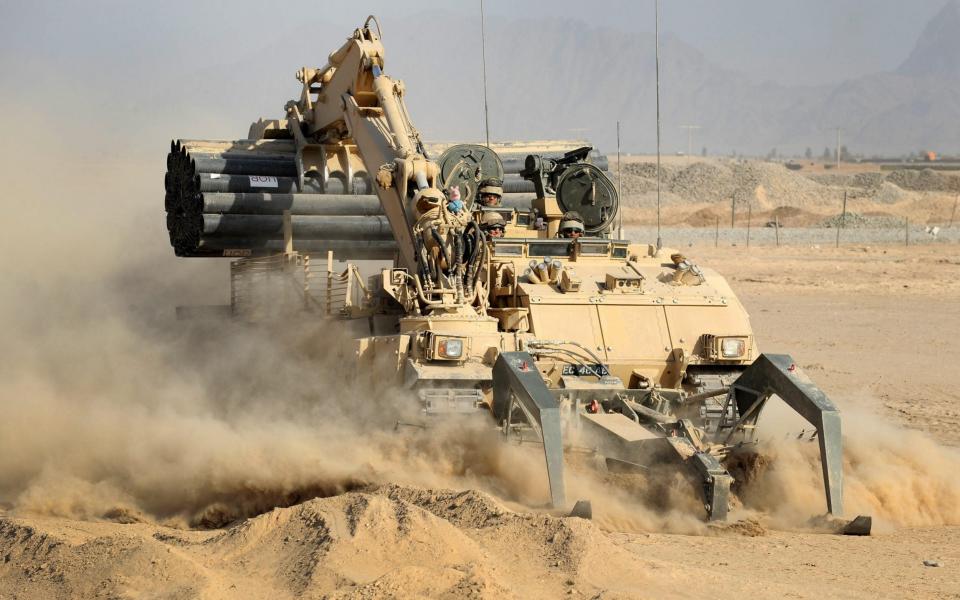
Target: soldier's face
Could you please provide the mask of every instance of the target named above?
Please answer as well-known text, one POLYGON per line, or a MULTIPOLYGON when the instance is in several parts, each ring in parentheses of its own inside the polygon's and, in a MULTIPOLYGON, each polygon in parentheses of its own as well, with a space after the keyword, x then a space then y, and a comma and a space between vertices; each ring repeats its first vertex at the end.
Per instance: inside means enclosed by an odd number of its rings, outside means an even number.
POLYGON ((482 194, 480 200, 481 204, 488 207, 499 206, 500 204, 500 197, 494 194, 482 194))
POLYGON ((504 230, 500 227, 496 227, 489 229, 488 234, 489 237, 499 238, 503 237, 504 230))

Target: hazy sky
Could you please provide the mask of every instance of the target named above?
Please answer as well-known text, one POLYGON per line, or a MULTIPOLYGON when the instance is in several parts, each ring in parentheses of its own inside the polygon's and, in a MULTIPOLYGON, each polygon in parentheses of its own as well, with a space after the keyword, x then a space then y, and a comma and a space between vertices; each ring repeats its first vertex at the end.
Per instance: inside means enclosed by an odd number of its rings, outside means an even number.
MULTIPOLYGON (((17 115, 25 133, 45 129, 77 157, 128 156, 156 151, 157 141, 180 135, 237 136, 256 115, 277 115, 284 100, 296 92, 291 65, 322 64, 327 54, 371 12, 381 18, 392 57, 399 57, 407 37, 416 36, 421 43, 406 42, 406 47, 430 47, 421 40, 430 39, 437 52, 453 53, 451 61, 474 73, 479 70, 477 18, 480 1, 378 0, 339 2, 292 0, 270 5, 252 0, 139 2, 124 0, 48 1, 21 2, 0 0, 0 110, 17 115), (445 24, 464 16, 462 29, 430 28, 430 17, 443 11, 445 24), (425 23, 422 29, 402 29, 417 17, 425 23)), ((831 83, 895 68, 908 56, 925 24, 948 0, 662 0, 663 32, 702 52, 710 62, 756 82, 771 80, 786 85, 831 83)), ((589 26, 625 31, 653 32, 653 0, 484 0, 488 21, 545 17, 576 20, 589 26)), ((423 134, 443 138, 461 134, 433 119, 417 116, 423 134)), ((413 64, 394 62, 395 76, 413 80, 413 64)), ((487 53, 494 71, 512 66, 495 52, 487 53)), ((668 123, 664 143, 681 143, 679 130, 668 123)), ((728 147, 705 131, 701 137, 712 149, 728 147)), ((416 115, 416 94, 431 87, 420 85, 409 97, 416 115)), ((650 65, 653 52, 636 58, 650 65)), ((626 139, 625 148, 640 147, 638 141, 626 139)), ((609 148, 611 140, 591 132, 609 148)), ((473 103, 470 115, 479 115, 479 104, 473 103)), ((823 144, 831 143, 825 128, 823 144)))
MULTIPOLYGON (((942 0, 662 0, 662 28, 694 46, 722 66, 783 83, 824 83, 896 67, 909 52, 925 23, 946 1, 942 0)), ((107 52, 129 52, 132 60, 143 60, 165 48, 194 48, 201 37, 213 47, 268 45, 269 41, 310 23, 314 18, 354 27, 368 12, 377 14, 389 24, 390 18, 434 10, 474 15, 479 11, 479 1, 403 0, 379 0, 340 2, 289 0, 277 5, 250 1, 141 2, 98 0, 83 2, 23 2, 0 0, 0 50, 8 59, 29 50, 48 55, 107 52)), ((488 18, 554 16, 576 18, 597 26, 649 31, 653 30, 653 1, 619 0, 485 0, 488 18)), ((453 34, 463 34, 463 43, 475 43, 475 31, 437 32, 439 46, 453 34)), ((325 52, 330 42, 318 40, 325 52)))

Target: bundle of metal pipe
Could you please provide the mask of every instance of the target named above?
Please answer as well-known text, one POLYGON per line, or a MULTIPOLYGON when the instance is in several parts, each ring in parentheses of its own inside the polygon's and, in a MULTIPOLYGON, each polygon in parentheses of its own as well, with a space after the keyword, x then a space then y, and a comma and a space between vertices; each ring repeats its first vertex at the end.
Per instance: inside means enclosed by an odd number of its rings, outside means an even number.
MULTIPOLYGON (((298 252, 312 254, 325 254, 331 250, 338 256, 352 260, 391 260, 398 250, 394 241, 356 241, 295 239, 293 241, 293 249, 298 252)), ((284 251, 284 242, 279 240, 233 238, 213 238, 202 240, 197 249, 189 256, 196 257, 249 257, 262 256, 284 251)))
MULTIPOLYGON (((526 154, 519 154, 511 153, 507 154, 501 153, 500 156, 505 175, 518 175, 525 167, 526 154)), ((588 161, 593 164, 598 168, 605 171, 609 169, 609 163, 607 157, 594 148, 589 154, 588 161)), ((557 159, 563 157, 564 153, 560 152, 554 153, 545 153, 540 155, 546 158, 552 158, 557 159)))
POLYGON ((285 178, 284 185, 290 187, 296 174, 294 144, 288 140, 236 141, 194 140, 177 140, 172 142, 167 158, 167 171, 165 175, 165 207, 167 214, 167 225, 171 244, 179 256, 193 256, 203 237, 203 217, 204 189, 221 177, 230 177, 225 183, 228 189, 242 181, 250 188, 262 183, 279 185, 280 178, 285 178))
MULTIPOLYGON (((295 250, 307 252, 334 250, 351 258, 391 258, 396 250, 392 235, 370 181, 365 177, 354 177, 348 186, 342 173, 329 174, 327 181, 306 177, 298 191, 294 144, 288 140, 240 140, 236 141, 178 140, 171 143, 165 178, 167 225, 171 244, 178 256, 248 256, 272 253, 283 249, 282 214, 290 210, 295 250)), ((503 205, 526 210, 534 198, 532 183, 528 190, 518 175, 511 175, 503 205)))

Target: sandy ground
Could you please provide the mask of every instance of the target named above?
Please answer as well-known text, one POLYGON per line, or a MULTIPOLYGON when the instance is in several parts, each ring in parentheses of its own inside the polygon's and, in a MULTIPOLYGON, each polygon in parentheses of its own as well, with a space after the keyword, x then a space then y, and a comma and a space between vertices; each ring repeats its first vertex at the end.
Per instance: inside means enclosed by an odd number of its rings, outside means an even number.
MULTIPOLYGON (((128 514, 84 521, 16 514, 0 516, 0 598, 400 598, 423 597, 468 598, 660 598, 665 597, 960 598, 960 525, 955 506, 945 507, 924 526, 886 525, 871 537, 859 538, 781 529, 758 517, 698 535, 626 531, 592 522, 519 510, 482 493, 380 485, 273 510, 222 529, 196 530, 161 526, 128 514), (940 566, 924 566, 923 560, 937 561, 940 566)), ((960 446, 960 399, 954 375, 960 362, 960 245, 925 247, 704 249, 690 257, 727 275, 749 310, 763 351, 789 352, 843 409, 849 422, 863 412, 880 414, 896 437, 899 427, 927 432, 934 440, 916 448, 956 458, 952 447, 960 446)), ((953 481, 931 480, 942 498, 959 500, 953 481)), ((878 492, 878 507, 895 500, 878 492)))

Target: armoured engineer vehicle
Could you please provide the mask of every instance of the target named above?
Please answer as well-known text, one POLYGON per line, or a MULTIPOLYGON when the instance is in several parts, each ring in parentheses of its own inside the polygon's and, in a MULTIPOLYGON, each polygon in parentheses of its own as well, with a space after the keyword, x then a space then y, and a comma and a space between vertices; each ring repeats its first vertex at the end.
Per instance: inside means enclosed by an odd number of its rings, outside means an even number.
POLYGON ((350 334, 344 364, 377 377, 393 377, 427 415, 487 411, 506 436, 524 436, 542 443, 553 507, 565 510, 564 449, 572 445, 596 449, 610 469, 643 469, 652 465, 675 464, 701 483, 706 517, 715 520, 727 516, 731 476, 723 464, 730 453, 756 439, 758 415, 774 393, 814 426, 819 443, 827 511, 842 514, 841 422, 837 409, 787 355, 760 354, 746 311, 723 277, 675 252, 614 237, 619 198, 604 170, 605 160, 589 147, 551 154, 497 154, 497 146, 453 145, 431 159, 406 109, 403 83, 387 76, 379 24, 372 16, 329 56, 326 66, 299 70, 300 97, 287 103, 284 118, 254 122, 245 141, 177 140, 168 156, 166 209, 171 242, 179 256, 233 256, 231 313, 251 320, 294 311, 301 318, 330 319, 350 334), (503 204, 483 208, 476 202, 479 185, 487 179, 500 179, 503 204), (363 277, 355 261, 337 273, 334 258, 353 260, 375 258, 393 261, 374 276, 363 277), (580 214, 584 236, 560 237, 560 224, 571 210, 580 214), (494 211, 506 221, 503 236, 489 236, 479 224, 494 211), (451 201, 453 187, 462 195, 463 208, 451 201))

